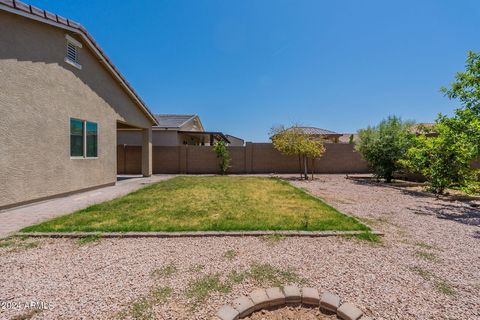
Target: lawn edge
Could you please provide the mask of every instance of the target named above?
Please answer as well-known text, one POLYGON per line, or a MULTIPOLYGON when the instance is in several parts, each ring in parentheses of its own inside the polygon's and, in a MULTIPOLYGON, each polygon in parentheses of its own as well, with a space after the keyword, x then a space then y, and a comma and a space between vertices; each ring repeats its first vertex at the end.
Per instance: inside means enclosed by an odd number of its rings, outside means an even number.
MULTIPOLYGON (((364 234, 367 231, 190 231, 185 232, 19 232, 13 235, 15 237, 51 238, 81 238, 91 236, 97 236, 101 238, 171 238, 194 237, 254 237, 278 235, 278 236, 301 237, 320 237, 343 236, 348 236, 364 234)), ((384 233, 373 231, 368 232, 375 235, 383 236, 384 233)))

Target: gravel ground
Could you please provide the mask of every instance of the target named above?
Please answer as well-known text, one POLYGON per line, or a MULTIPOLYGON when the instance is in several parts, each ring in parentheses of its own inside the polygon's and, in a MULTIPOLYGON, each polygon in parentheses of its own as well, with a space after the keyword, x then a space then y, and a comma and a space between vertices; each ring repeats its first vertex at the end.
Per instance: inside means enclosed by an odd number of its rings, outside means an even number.
POLYGON ((35 319, 149 319, 210 319, 218 307, 255 288, 290 283, 302 283, 336 293, 343 299, 354 303, 368 315, 376 319, 480 319, 480 210, 464 204, 411 194, 393 188, 347 180, 341 175, 324 175, 314 182, 291 181, 296 185, 306 188, 343 212, 359 217, 376 230, 387 233, 380 245, 351 238, 253 238, 113 239, 103 239, 82 244, 72 239, 30 239, 0 244, 0 304, 4 305, 0 313, 0 319, 10 319, 19 315, 28 315, 35 319), (30 301, 44 301, 50 309, 35 313, 31 310, 19 310, 20 304, 30 301))

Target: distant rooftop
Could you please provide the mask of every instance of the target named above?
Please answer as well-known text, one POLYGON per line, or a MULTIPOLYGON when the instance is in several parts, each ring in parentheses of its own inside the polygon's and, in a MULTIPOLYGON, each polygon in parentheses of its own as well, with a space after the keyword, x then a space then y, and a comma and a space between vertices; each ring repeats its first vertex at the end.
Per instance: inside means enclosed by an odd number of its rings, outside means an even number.
POLYGON ((434 130, 435 123, 425 122, 423 123, 416 123, 412 126, 410 130, 412 133, 425 135, 429 136, 433 136, 437 134, 436 133, 434 130))
POLYGON ((304 134, 311 135, 343 135, 341 134, 330 130, 314 127, 296 127, 301 130, 302 130, 304 134))
POLYGON ((196 117, 196 115, 188 114, 156 114, 155 117, 158 122, 159 125, 156 127, 167 128, 179 128, 184 124, 190 120, 196 117))

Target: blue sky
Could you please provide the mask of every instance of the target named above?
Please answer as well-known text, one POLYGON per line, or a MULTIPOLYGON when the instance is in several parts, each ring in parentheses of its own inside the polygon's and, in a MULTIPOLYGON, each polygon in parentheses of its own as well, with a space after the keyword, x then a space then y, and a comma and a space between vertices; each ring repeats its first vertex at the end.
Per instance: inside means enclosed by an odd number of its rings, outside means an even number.
POLYGON ((268 141, 268 130, 274 125, 298 123, 303 125, 320 127, 340 132, 354 132, 358 129, 375 123, 390 114, 423 122, 433 121, 438 112, 451 113, 457 104, 439 94, 439 87, 451 83, 455 72, 463 69, 467 50, 480 50, 480 0, 404 0, 400 1, 370 0, 321 1, 317 0, 197 0, 139 1, 33 0, 28 3, 78 21, 84 25, 155 113, 198 113, 207 130, 218 130, 244 138, 249 141, 268 141))

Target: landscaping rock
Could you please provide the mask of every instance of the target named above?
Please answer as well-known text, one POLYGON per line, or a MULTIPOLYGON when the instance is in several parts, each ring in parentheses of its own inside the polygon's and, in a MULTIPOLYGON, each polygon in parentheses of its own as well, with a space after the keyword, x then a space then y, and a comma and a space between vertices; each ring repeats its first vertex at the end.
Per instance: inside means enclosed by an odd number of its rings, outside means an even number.
POLYGON ((318 290, 315 288, 308 287, 304 287, 303 289, 302 287, 302 303, 306 305, 320 306, 319 305, 319 303, 320 299, 318 290))
POLYGON ((322 294, 320 301, 320 308, 323 312, 328 313, 336 313, 338 308, 340 305, 340 297, 328 291, 327 291, 322 294))
POLYGON ((269 299, 268 304, 269 307, 275 307, 280 305, 284 305, 286 303, 286 299, 284 294, 279 287, 274 287, 266 289, 266 293, 269 299))
POLYGON ((300 304, 302 301, 302 297, 300 289, 296 286, 287 286, 283 287, 283 292, 285 296, 286 302, 286 304, 291 305, 300 304))
POLYGON ((344 320, 355 320, 360 319, 360 318, 363 314, 363 312, 354 305, 351 303, 343 303, 337 310, 337 316, 344 320))
POLYGON ((231 306, 229 305, 225 305, 221 307, 217 313, 217 317, 222 320, 237 320, 239 316, 239 312, 231 306))
POLYGON ((250 298, 253 302, 255 306, 255 311, 260 310, 269 306, 269 299, 265 290, 263 289, 257 289, 253 291, 252 291, 249 296, 250 298))
POLYGON ((232 304, 235 309, 239 312, 239 317, 244 317, 250 314, 256 310, 254 304, 251 299, 245 296, 243 296, 234 300, 232 304))

